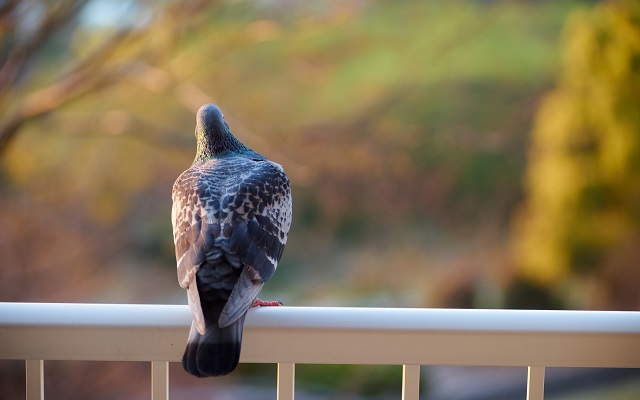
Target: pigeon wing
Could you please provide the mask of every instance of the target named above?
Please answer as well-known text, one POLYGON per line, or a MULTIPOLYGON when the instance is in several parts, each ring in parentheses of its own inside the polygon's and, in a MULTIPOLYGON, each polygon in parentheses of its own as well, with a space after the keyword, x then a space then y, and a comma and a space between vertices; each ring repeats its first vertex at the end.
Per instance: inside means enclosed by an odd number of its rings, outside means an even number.
POLYGON ((219 325, 223 327, 231 324, 247 311, 267 280, 273 275, 284 250, 291 222, 291 194, 289 181, 281 166, 269 161, 257 162, 249 175, 244 176, 236 193, 222 199, 222 207, 229 207, 231 218, 228 222, 232 229, 229 241, 229 251, 236 255, 244 267, 240 277, 231 294, 220 316, 219 325))
POLYGON ((212 235, 207 234, 207 224, 202 219, 200 215, 201 206, 198 198, 195 194, 195 183, 199 177, 199 171, 192 169, 188 169, 175 182, 172 193, 173 204, 172 209, 172 219, 179 285, 188 291, 188 302, 196 328, 201 335, 205 333, 205 322, 196 281, 196 273, 205 259, 206 248, 211 245, 212 235), (203 222, 206 226, 203 231, 203 222))

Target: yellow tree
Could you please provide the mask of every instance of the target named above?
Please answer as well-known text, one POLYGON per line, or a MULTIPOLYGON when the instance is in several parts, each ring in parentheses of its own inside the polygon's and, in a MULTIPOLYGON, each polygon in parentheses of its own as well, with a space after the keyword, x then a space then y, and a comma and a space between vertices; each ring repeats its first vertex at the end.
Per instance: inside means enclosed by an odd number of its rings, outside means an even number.
POLYGON ((555 89, 542 101, 532 135, 525 186, 526 200, 514 223, 514 258, 521 281, 557 297, 562 296, 565 307, 636 308, 640 306, 640 286, 637 263, 640 258, 640 208, 640 3, 636 1, 613 1, 597 5, 593 10, 576 12, 569 20, 564 48, 564 63, 555 89))

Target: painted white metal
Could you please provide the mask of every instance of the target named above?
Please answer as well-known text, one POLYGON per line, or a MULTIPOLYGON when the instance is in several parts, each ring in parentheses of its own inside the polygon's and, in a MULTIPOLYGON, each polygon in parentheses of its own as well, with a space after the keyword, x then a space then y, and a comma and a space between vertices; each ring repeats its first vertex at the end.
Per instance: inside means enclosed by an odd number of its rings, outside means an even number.
MULTIPOLYGON (((640 312, 412 309, 297 307, 263 307, 250 310, 246 318, 241 362, 276 363, 348 364, 441 365, 619 367, 640 368, 640 312)), ((191 319, 187 305, 135 305, 0 303, 0 359, 180 361, 191 319)))
POLYGON ((527 400, 544 400, 544 387, 545 371, 545 367, 529 366, 528 368, 527 391, 527 400))
POLYGON ((294 400, 295 382, 295 363, 278 363, 277 376, 277 400, 294 400))
MULTIPOLYGON (((273 307, 251 309, 246 319, 241 362, 278 363, 278 400, 294 400, 295 363, 370 364, 403 364, 403 399, 419 399, 420 364, 508 366, 529 366, 527 400, 541 400, 544 396, 544 366, 607 367, 640 368, 640 312, 413 309, 273 307)), ((0 359, 26 359, 27 400, 44 399, 43 360, 93 360, 152 361, 152 400, 168 399, 168 361, 179 361, 191 321, 188 306, 145 305, 0 303, 0 359)))
POLYGON ((26 400, 44 400, 44 383, 43 360, 31 360, 27 359, 25 363, 26 371, 26 400))
POLYGON ((151 361, 151 400, 169 400, 169 361, 151 361))
POLYGON ((168 305, 81 304, 45 303, 0 303, 0 359, 41 359, 72 360, 121 361, 179 361, 185 346, 191 320, 188 306, 168 305))
POLYGON ((402 396, 402 400, 419 400, 420 369, 420 365, 403 365, 402 396))

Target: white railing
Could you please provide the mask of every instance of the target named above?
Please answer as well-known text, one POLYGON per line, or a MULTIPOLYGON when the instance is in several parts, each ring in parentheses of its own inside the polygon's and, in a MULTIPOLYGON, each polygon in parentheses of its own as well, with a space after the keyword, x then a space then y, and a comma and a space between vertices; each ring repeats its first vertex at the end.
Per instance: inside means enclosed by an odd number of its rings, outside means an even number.
MULTIPOLYGON (((609 367, 640 368, 640 312, 422 309, 293 307, 267 307, 250 310, 246 319, 241 362, 278 363, 277 399, 284 400, 294 399, 295 364, 374 364, 403 365, 402 399, 419 399, 420 365, 524 366, 528 366, 527 400, 543 400, 545 367, 609 367)), ((26 359, 27 399, 43 399, 43 360, 150 361, 152 370, 152 400, 168 399, 168 363, 180 361, 188 333, 190 314, 187 306, 169 305, 62 304, 37 303, 0 303, 0 359, 26 359)))

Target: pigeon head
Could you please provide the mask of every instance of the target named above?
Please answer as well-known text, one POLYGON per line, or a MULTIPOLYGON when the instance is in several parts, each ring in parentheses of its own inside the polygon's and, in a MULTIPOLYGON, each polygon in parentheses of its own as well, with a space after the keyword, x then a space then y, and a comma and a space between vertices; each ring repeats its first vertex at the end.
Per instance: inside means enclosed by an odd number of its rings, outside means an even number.
POLYGON ((205 104, 197 111, 195 133, 197 140, 197 144, 196 161, 205 161, 209 159, 236 156, 258 156, 262 157, 247 147, 232 135, 228 125, 225 121, 221 109, 212 104, 205 104))

